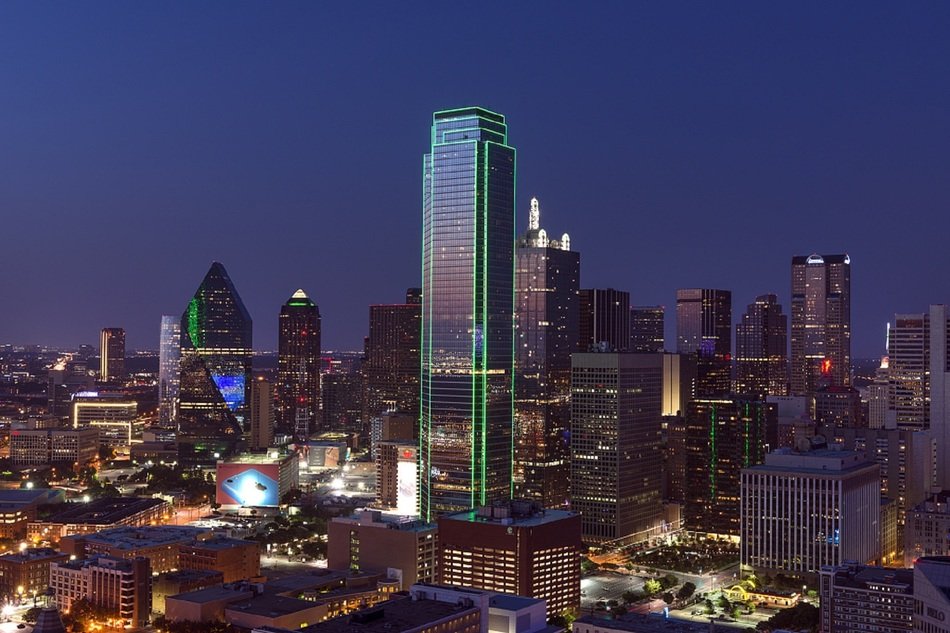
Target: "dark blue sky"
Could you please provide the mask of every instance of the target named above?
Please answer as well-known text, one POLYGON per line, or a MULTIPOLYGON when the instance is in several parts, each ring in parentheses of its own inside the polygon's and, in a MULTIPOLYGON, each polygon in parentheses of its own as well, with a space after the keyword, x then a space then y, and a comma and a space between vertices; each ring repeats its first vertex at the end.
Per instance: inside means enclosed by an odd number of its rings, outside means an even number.
POLYGON ((542 200, 542 224, 552 233, 569 232, 582 257, 582 284, 629 289, 635 303, 673 304, 676 287, 705 286, 733 289, 735 316, 759 293, 777 292, 788 310, 790 256, 847 251, 852 255, 854 353, 861 357, 881 353, 885 323, 893 313, 950 301, 950 177, 950 3, 920 3, 606 3, 580 9, 580 3, 375 3, 273 2, 129 3, 4 2, 0 12, 0 342, 73 344, 95 341, 102 326, 125 326, 130 348, 156 348, 161 313, 180 314, 213 259, 224 262, 254 319, 256 348, 275 347, 279 305, 299 286, 321 305, 325 347, 358 348, 367 329, 367 304, 398 301, 419 280, 421 157, 427 147, 432 110, 477 103, 507 114, 511 143, 518 148, 518 226, 526 225, 529 196, 542 200))

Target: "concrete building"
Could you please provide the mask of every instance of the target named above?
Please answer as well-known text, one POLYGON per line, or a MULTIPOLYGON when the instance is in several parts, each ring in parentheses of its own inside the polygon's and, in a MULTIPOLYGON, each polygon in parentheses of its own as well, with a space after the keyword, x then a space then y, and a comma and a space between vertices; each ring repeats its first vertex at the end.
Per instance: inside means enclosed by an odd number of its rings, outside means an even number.
POLYGON ((101 329, 100 340, 100 360, 99 379, 104 382, 120 379, 125 376, 125 332, 123 328, 111 327, 101 329))
POLYGON ((221 572, 226 583, 252 579, 260 575, 260 543, 255 541, 217 537, 208 539, 194 540, 189 543, 179 545, 179 570, 216 570, 221 572))
POLYGON ((50 563, 64 562, 68 559, 68 555, 57 551, 51 548, 28 548, 19 552, 5 554, 0 557, 0 598, 6 603, 12 602, 16 599, 31 599, 39 594, 43 594, 50 585, 50 563))
POLYGON ((767 455, 764 464, 742 470, 740 526, 740 565, 747 570, 768 570, 801 575, 814 575, 825 565, 837 566, 847 560, 872 562, 880 559, 880 497, 879 466, 860 453, 818 446, 800 452, 782 448, 767 455))
POLYGON ((167 597, 211 587, 223 585, 223 575, 220 571, 212 570, 181 570, 163 573, 153 577, 152 588, 152 611, 157 614, 165 614, 165 601, 167 597))
POLYGON ((55 605, 62 610, 68 611, 76 600, 83 599, 110 612, 111 616, 125 626, 136 628, 148 624, 151 608, 151 573, 148 559, 142 557, 131 560, 120 559, 105 556, 96 558, 50 564, 50 586, 53 590, 55 605))
POLYGON ((140 437, 145 423, 138 419, 138 402, 128 401, 123 394, 108 394, 96 392, 81 392, 74 395, 72 406, 72 425, 74 429, 95 428, 99 430, 99 445, 126 449, 131 446, 132 440, 140 437))
POLYGON ((629 351, 640 353, 656 353, 663 352, 665 348, 665 306, 630 306, 630 338, 629 351))
POLYGON ((661 404, 663 383, 663 354, 604 353, 577 353, 572 355, 571 402, 571 509, 581 515, 584 541, 592 542, 632 542, 643 541, 661 532, 663 523, 662 490, 661 404))
POLYGON ((402 515, 415 515, 418 507, 418 443, 403 441, 380 441, 375 444, 376 482, 376 502, 378 507, 393 510, 402 515))
POLYGON ((821 388, 814 392, 814 419, 818 424, 846 428, 858 428, 867 426, 863 413, 863 407, 860 394, 854 387, 829 386, 821 388))
POLYGON ((37 518, 38 509, 42 506, 49 506, 61 504, 65 501, 65 491, 58 489, 17 489, 15 490, 0 490, 0 539, 11 539, 18 540, 26 537, 28 524, 37 518))
POLYGON ((59 549, 67 554, 81 559, 102 556, 125 559, 144 557, 150 559, 151 572, 159 574, 179 569, 180 546, 198 539, 211 537, 211 530, 204 528, 166 525, 126 526, 103 530, 98 532, 78 534, 64 537, 59 541, 59 549))
POLYGON ((168 522, 172 514, 171 504, 161 499, 140 497, 103 497, 87 503, 75 503, 65 504, 63 510, 42 521, 32 521, 27 524, 27 535, 29 540, 35 542, 47 541, 54 544, 64 537, 79 534, 89 534, 120 526, 133 526, 156 525, 168 522))
POLYGON ((945 633, 949 630, 948 625, 950 621, 950 557, 925 557, 917 560, 914 566, 914 630, 924 633, 945 633))
POLYGON ((904 567, 912 567, 915 561, 921 557, 950 556, 950 492, 943 491, 932 495, 907 511, 903 534, 904 538, 904 567))
POLYGON ((438 574, 441 583, 537 598, 545 601, 549 616, 580 607, 581 516, 561 510, 543 510, 535 503, 524 501, 511 501, 469 511, 442 516, 439 520, 439 553, 438 574))
POLYGON ((28 430, 17 429, 10 432, 10 456, 14 466, 34 466, 54 464, 63 464, 84 466, 98 457, 99 439, 99 430, 95 428, 71 429, 62 428, 28 430))
POLYGON ((877 633, 905 633, 913 630, 914 599, 914 571, 907 569, 893 569, 860 565, 852 562, 837 566, 823 566, 820 571, 820 585, 821 633, 851 633, 855 631, 873 631, 877 633))
POLYGON ((253 450, 266 450, 272 446, 274 434, 274 385, 261 377, 252 381, 248 388, 248 404, 250 416, 250 426, 249 447, 253 450))
POLYGON ((392 576, 400 579, 404 588, 419 582, 433 582, 436 578, 438 554, 438 534, 436 525, 417 520, 396 520, 386 517, 379 511, 365 510, 351 517, 337 517, 328 522, 328 568, 333 569, 356 569, 365 571, 388 572, 392 576))

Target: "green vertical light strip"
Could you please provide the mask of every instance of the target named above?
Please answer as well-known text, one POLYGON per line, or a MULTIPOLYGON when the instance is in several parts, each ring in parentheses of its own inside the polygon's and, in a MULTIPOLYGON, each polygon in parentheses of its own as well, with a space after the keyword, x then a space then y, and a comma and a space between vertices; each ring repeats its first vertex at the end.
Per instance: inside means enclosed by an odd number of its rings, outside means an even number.
MULTIPOLYGON (((517 206, 516 202, 517 172, 516 150, 511 148, 513 164, 512 169, 512 273, 512 299, 511 306, 512 328, 511 336, 512 340, 510 371, 510 404, 511 414, 510 459, 511 469, 509 473, 509 497, 514 497, 514 492, 515 434, 515 382, 516 378, 515 365, 516 346, 517 342, 515 328, 516 288, 516 274, 517 246, 516 242, 517 228, 517 206)), ((507 126, 506 128, 505 142, 507 148, 507 126)))
POLYGON ((478 181, 479 144, 474 142, 473 147, 476 176, 473 180, 473 222, 474 226, 472 264, 472 364, 472 389, 470 457, 470 506, 475 508, 476 494, 476 445, 477 435, 476 430, 478 417, 477 413, 476 392, 478 371, 476 349, 476 343, 478 328, 478 299, 477 295, 478 285, 478 212, 479 208, 478 181))
POLYGON ((187 309, 188 333, 192 346, 197 349, 204 346, 201 340, 200 315, 200 303, 199 296, 203 290, 200 287, 189 303, 187 309))
POLYGON ((482 333, 481 352, 481 371, 480 376, 482 399, 481 415, 482 419, 481 448, 481 504, 487 503, 487 398, 488 320, 488 267, 489 259, 488 255, 489 197, 489 161, 490 145, 487 141, 483 146, 484 163, 482 213, 482 300, 481 329, 482 333))

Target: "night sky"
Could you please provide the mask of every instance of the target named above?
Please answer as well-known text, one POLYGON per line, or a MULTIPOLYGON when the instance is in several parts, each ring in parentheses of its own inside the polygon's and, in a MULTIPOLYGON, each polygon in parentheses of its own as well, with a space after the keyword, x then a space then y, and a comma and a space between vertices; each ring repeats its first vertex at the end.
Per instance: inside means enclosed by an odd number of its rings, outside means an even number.
POLYGON ((849 252, 853 260, 853 354, 868 358, 882 353, 885 323, 896 312, 923 311, 929 303, 950 303, 950 36, 950 3, 684 3, 491 3, 307 2, 3 2, 0 16, 0 343, 96 344, 101 326, 126 327, 129 348, 156 349, 161 313, 180 314, 213 260, 223 261, 255 321, 255 348, 275 348, 279 306, 300 286, 322 309, 324 348, 358 349, 368 328, 367 304, 401 301, 406 287, 420 285, 421 168, 433 109, 479 104, 507 115, 510 141, 518 150, 517 225, 524 229, 531 195, 541 198, 543 226, 555 236, 567 230, 582 258, 582 286, 626 288, 635 304, 667 304, 670 336, 676 287, 706 286, 733 289, 735 319, 758 293, 776 292, 789 309, 790 259, 796 254, 849 252))

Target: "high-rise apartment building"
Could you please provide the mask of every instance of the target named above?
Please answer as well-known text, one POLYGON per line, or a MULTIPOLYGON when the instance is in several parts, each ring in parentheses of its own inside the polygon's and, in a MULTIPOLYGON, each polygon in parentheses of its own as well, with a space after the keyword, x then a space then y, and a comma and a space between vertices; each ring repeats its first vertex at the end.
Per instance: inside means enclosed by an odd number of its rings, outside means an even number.
POLYGON ((580 340, 579 351, 584 352, 599 350, 618 352, 627 350, 630 343, 630 299, 629 292, 608 288, 606 289, 581 289, 579 294, 580 304, 580 340))
POLYGON ((784 396, 788 394, 787 329, 787 317, 782 312, 782 308, 774 294, 759 295, 747 308, 740 323, 736 324, 735 363, 735 393, 763 399, 769 395, 784 396))
POLYGON ((517 496, 536 500, 546 507, 564 506, 568 498, 569 456, 567 432, 569 427, 571 354, 576 348, 579 332, 579 313, 578 300, 580 265, 580 254, 570 249, 570 237, 565 233, 560 240, 550 240, 540 224, 539 200, 532 198, 527 232, 519 238, 516 250, 515 367, 518 378, 515 382, 515 432, 514 477, 517 496))
POLYGON ((437 112, 433 116, 430 152, 424 156, 423 193, 423 280, 420 431, 420 512, 425 520, 442 512, 458 511, 510 497, 512 482, 514 243, 514 189, 515 149, 508 145, 505 117, 481 108, 471 107, 437 112))
POLYGON ((365 390, 364 401, 365 410, 364 418, 369 420, 389 411, 405 411, 418 412, 420 347, 421 289, 411 288, 407 290, 405 304, 371 305, 369 309, 369 335, 366 341, 364 362, 362 366, 365 390))
POLYGON ((860 453, 826 448, 819 446, 801 452, 790 449, 780 449, 766 455, 765 463, 742 470, 740 528, 740 563, 743 569, 779 571, 796 574, 816 574, 825 565, 837 566, 849 560, 864 564, 878 560, 881 554, 879 522, 881 509, 879 466, 860 453))
POLYGON ((665 348, 665 306, 630 306, 630 341, 628 349, 633 352, 648 352, 652 353, 663 352, 665 348))
POLYGON ((849 255, 824 255, 813 254, 809 256, 797 256, 792 258, 791 309, 791 356, 790 389, 792 395, 809 395, 822 386, 851 386, 851 263, 849 255))
POLYGON ((769 446, 769 437, 777 426, 777 415, 774 405, 752 399, 734 397, 714 399, 698 399, 690 402, 687 408, 685 426, 685 501, 684 516, 687 529, 714 534, 735 536, 739 534, 740 470, 762 463, 769 446))
POLYGON ((274 406, 273 395, 274 387, 272 383, 262 378, 251 381, 248 391, 250 420, 249 447, 253 450, 268 449, 273 443, 274 431, 274 406))
POLYGON ((571 408, 571 509, 581 515, 584 540, 590 542, 640 542, 653 536, 661 526, 663 518, 662 499, 661 405, 663 382, 663 354, 603 353, 576 353, 572 357, 571 408))
POLYGON ((277 399, 277 424, 281 432, 292 435, 299 440, 305 440, 316 430, 319 419, 320 394, 321 318, 318 306, 310 299, 302 289, 298 289, 281 308, 279 319, 277 399))
POLYGON ((174 421, 177 415, 177 403, 180 379, 180 319, 175 316, 164 315, 161 319, 159 361, 158 393, 159 405, 159 421, 161 425, 168 426, 174 421))
POLYGON ((695 355, 697 359, 697 379, 695 393, 696 397, 703 398, 724 396, 731 392, 732 314, 731 291, 711 289, 679 289, 677 293, 677 353, 695 355))
POLYGON ((214 262, 190 301, 181 319, 181 368, 179 392, 178 438, 180 457, 185 462, 211 462, 216 454, 222 456, 233 453, 242 433, 241 423, 246 412, 247 384, 250 379, 252 356, 252 320, 221 262, 214 262))
POLYGON ((103 328, 100 335, 100 359, 99 380, 106 382, 122 378, 125 374, 125 332, 123 328, 103 328))
POLYGON ((439 555, 438 573, 441 584, 495 591, 545 600, 548 618, 580 607, 580 555, 582 550, 580 517, 573 513, 561 510, 543 510, 537 503, 517 500, 441 516, 438 521, 439 555))

